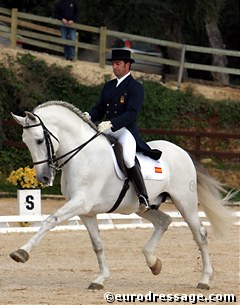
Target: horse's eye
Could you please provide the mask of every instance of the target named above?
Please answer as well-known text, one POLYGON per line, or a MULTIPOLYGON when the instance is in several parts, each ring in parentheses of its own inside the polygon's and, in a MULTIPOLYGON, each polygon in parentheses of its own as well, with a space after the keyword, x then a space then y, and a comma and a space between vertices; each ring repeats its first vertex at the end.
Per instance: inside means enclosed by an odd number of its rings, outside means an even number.
POLYGON ((38 139, 37 141, 37 145, 38 143, 39 145, 43 143, 44 139, 38 139))

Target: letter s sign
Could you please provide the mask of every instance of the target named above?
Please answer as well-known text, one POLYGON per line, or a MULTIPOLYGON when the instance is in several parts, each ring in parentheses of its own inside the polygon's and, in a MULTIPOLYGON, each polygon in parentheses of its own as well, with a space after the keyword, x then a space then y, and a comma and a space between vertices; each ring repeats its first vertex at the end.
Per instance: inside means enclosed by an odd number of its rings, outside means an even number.
POLYGON ((26 198, 26 209, 31 210, 35 209, 34 208, 34 196, 32 195, 27 195, 26 198))
POLYGON ((41 215, 41 190, 39 189, 19 189, 21 190, 17 190, 17 194, 19 206, 19 214, 22 215, 41 215))

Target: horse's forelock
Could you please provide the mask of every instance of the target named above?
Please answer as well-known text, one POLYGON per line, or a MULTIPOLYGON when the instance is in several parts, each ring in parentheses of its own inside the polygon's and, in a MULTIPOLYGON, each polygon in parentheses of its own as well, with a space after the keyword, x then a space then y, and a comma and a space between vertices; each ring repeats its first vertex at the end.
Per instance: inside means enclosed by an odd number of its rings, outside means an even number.
POLYGON ((93 129, 97 131, 97 128, 95 124, 90 120, 88 120, 81 110, 73 105, 69 103, 62 101, 48 101, 44 103, 39 105, 34 108, 33 113, 38 110, 46 107, 54 105, 55 106, 61 106, 68 109, 76 114, 83 120, 90 125, 93 129))

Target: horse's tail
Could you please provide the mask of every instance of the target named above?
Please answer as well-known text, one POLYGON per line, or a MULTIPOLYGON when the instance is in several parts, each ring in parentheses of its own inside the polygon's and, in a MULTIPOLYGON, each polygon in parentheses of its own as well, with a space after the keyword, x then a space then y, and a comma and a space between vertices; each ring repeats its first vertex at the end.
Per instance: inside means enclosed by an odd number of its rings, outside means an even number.
POLYGON ((233 215, 226 207, 230 200, 236 193, 231 191, 229 192, 225 189, 223 185, 210 175, 198 162, 194 161, 194 163, 197 173, 197 187, 199 204, 201 205, 205 212, 217 236, 226 236, 234 222, 235 219, 233 215))

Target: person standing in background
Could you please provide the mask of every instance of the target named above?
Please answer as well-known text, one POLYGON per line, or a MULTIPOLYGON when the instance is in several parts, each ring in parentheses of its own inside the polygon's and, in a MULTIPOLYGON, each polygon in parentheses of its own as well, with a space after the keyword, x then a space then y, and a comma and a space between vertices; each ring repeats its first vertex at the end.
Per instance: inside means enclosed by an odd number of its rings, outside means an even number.
MULTIPOLYGON (((78 21, 80 10, 78 0, 59 0, 56 4, 54 10, 54 17, 59 20, 61 20, 63 24, 61 27, 61 37, 64 39, 72 40, 76 41, 76 29, 71 27, 71 25, 72 25, 78 21)), ((64 56, 66 60, 69 60, 73 61, 75 56, 75 47, 73 46, 69 46, 65 45, 64 48, 64 56)))

